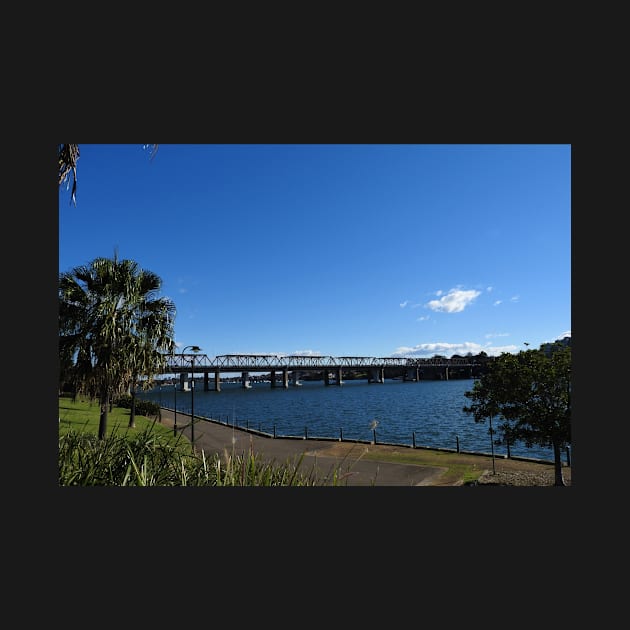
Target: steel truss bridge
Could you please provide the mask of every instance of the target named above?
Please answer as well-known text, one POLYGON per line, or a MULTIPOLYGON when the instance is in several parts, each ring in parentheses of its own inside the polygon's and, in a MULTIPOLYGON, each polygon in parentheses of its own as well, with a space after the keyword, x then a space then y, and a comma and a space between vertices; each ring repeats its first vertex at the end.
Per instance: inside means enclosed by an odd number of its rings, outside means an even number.
POLYGON ((375 368, 399 367, 403 368, 428 367, 471 367, 480 364, 473 358, 436 358, 422 359, 414 358, 333 356, 305 355, 282 355, 236 354, 220 355, 212 358, 205 354, 188 354, 168 355, 165 373, 190 373, 193 366, 195 372, 231 372, 281 370, 302 370, 349 369, 365 370, 375 368))
POLYGON ((387 368, 399 368, 398 373, 402 370, 403 380, 418 381, 427 376, 448 380, 450 368, 467 368, 467 374, 471 379, 474 375, 474 367, 482 365, 472 358, 440 358, 422 359, 383 357, 372 357, 293 355, 235 354, 210 357, 205 354, 182 354, 167 355, 163 373, 179 374, 180 385, 182 389, 188 389, 189 385, 187 379, 189 373, 193 384, 195 374, 203 374, 203 391, 209 391, 209 374, 214 374, 214 391, 220 391, 221 387, 220 373, 241 372, 240 380, 244 388, 251 388, 250 372, 269 372, 271 387, 281 386, 287 388, 289 384, 289 372, 294 385, 299 385, 300 374, 307 372, 321 372, 325 385, 342 384, 344 371, 358 371, 367 372, 369 383, 384 383, 387 368))

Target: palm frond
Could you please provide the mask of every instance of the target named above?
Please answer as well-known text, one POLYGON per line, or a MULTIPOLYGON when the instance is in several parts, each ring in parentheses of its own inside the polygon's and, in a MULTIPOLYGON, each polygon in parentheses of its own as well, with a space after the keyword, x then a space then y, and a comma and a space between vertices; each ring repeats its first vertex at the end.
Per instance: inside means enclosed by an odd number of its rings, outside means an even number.
POLYGON ((76 205, 76 199, 77 177, 76 170, 77 164, 80 154, 78 144, 58 144, 58 183, 60 186, 69 179, 72 174, 72 186, 71 201, 76 205))

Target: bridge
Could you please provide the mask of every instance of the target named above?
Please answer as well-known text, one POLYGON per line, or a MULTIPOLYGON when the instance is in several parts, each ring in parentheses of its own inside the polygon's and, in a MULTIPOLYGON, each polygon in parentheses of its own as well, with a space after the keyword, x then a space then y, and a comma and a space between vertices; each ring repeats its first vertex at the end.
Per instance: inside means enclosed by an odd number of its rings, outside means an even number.
POLYGON ((251 388, 250 372, 269 372, 271 387, 281 386, 287 388, 290 381, 295 385, 300 385, 300 376, 306 373, 318 372, 322 374, 325 385, 342 384, 344 372, 353 371, 367 372, 369 383, 381 383, 385 381, 386 370, 396 368, 405 381, 418 381, 426 377, 449 380, 449 369, 467 369, 467 376, 473 379, 475 369, 484 365, 473 357, 458 357, 449 359, 436 357, 427 359, 400 357, 374 357, 302 355, 230 354, 211 357, 205 354, 168 354, 164 373, 180 374, 181 389, 189 389, 187 378, 190 373, 191 383, 195 374, 203 374, 204 391, 209 391, 209 375, 214 374, 214 390, 218 392, 221 388, 221 373, 241 373, 241 383, 244 388, 251 388))

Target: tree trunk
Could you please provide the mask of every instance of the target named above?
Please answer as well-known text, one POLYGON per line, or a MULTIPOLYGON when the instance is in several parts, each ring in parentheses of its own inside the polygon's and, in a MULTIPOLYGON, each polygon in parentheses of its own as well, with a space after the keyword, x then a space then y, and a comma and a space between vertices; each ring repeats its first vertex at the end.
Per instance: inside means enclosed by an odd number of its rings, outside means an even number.
POLYGON ((128 428, 135 428, 135 416, 136 394, 135 385, 131 390, 131 399, 130 418, 128 428))
POLYGON ((98 435, 99 439, 104 439, 106 436, 107 425, 108 409, 108 403, 107 399, 101 399, 100 406, 100 412, 99 431, 98 435))
POLYGON ((554 486, 564 486, 566 485, 563 477, 562 470, 561 447, 560 443, 553 442, 554 462, 554 467, 555 479, 554 486))
POLYGON ((103 386, 101 389, 99 401, 100 401, 100 412, 99 431, 98 435, 99 439, 105 439, 106 435, 107 425, 108 411, 109 399, 109 395, 108 387, 103 386))

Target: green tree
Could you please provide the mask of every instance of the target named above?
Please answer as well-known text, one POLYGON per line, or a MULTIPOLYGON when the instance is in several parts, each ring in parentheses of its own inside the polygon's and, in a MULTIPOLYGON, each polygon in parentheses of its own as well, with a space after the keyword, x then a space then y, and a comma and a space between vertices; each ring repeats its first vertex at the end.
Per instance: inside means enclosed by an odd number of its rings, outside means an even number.
POLYGON ((475 422, 483 422, 488 418, 498 417, 501 421, 498 427, 504 438, 510 444, 517 440, 522 440, 528 449, 535 445, 553 448, 554 460, 555 485, 565 486, 562 471, 562 449, 571 443, 571 346, 560 348, 551 353, 535 350, 522 351, 515 355, 505 352, 488 365, 488 369, 465 395, 473 402, 462 410, 474 416, 475 422))
MULTIPOLYGON (((65 183, 69 186, 72 180, 71 202, 76 205, 77 175, 77 165, 80 155, 79 144, 57 144, 58 168, 58 182, 59 186, 65 183)), ((144 144, 143 149, 151 149, 150 159, 152 159, 157 151, 159 144, 144 144)))
POLYGON ((108 406, 114 397, 135 388, 139 377, 145 389, 152 385, 155 376, 163 371, 166 361, 165 356, 174 351, 174 304, 169 298, 157 297, 162 280, 152 272, 141 269, 135 261, 119 260, 115 254, 114 259, 98 258, 87 265, 77 267, 59 275, 59 348, 61 381, 72 383, 75 392, 86 394, 92 399, 98 399, 100 404, 99 439, 106 437, 108 406))

